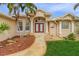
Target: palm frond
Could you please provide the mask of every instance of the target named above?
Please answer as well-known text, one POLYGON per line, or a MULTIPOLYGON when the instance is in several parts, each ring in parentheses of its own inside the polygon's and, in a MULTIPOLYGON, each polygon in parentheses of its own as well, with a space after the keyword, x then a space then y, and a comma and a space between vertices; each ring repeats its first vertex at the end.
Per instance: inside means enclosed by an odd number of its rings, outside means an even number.
POLYGON ((29 13, 34 13, 35 15, 37 8, 33 3, 26 3, 25 6, 27 7, 26 12, 26 14, 28 9, 29 11, 29 13))
MULTIPOLYGON (((33 3, 9 3, 8 2, 7 7, 9 11, 9 14, 11 14, 11 13, 16 16, 17 15, 20 13, 18 12, 25 12, 25 14, 28 13, 26 14, 30 13, 34 13, 35 15, 37 8, 33 3), (20 10, 21 8, 21 11, 20 10)), ((0 5, 2 5, 1 3, 0 5)))
POLYGON ((76 10, 76 9, 79 5, 79 3, 78 3, 74 6, 74 10, 76 10))

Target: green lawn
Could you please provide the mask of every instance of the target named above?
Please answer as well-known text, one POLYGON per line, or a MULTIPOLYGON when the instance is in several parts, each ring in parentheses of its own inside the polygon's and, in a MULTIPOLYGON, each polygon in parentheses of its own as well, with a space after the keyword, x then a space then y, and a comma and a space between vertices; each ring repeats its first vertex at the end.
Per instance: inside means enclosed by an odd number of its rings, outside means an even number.
POLYGON ((53 41, 47 42, 47 52, 46 52, 45 56, 79 56, 79 41, 67 41, 61 40, 63 41, 53 41))

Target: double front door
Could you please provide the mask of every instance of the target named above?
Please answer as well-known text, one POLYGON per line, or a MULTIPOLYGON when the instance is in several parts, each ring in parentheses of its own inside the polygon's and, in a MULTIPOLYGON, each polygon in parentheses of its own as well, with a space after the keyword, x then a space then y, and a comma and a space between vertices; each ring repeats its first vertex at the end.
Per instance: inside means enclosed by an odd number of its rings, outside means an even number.
POLYGON ((44 32, 44 23, 35 23, 35 32, 39 33, 40 31, 40 33, 44 32))

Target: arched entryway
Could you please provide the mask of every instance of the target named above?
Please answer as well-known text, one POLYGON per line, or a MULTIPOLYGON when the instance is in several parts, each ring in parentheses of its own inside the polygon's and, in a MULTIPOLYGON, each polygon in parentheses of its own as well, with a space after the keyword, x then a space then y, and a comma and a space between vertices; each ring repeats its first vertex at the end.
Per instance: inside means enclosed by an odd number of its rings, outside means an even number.
POLYGON ((45 31, 45 18, 41 17, 36 17, 34 20, 34 29, 35 27, 34 32, 37 33, 44 33, 45 31))

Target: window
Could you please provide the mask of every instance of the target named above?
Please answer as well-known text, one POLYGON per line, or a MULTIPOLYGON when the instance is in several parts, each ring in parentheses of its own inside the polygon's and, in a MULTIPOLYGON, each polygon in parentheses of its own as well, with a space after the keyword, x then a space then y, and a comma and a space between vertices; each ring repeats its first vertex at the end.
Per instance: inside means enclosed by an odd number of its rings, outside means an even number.
POLYGON ((30 29, 30 20, 29 19, 27 20, 18 20, 17 25, 17 30, 20 31, 29 31, 30 29))
POLYGON ((22 21, 18 21, 17 25, 18 31, 22 31, 23 29, 23 25, 22 21))
POLYGON ((30 30, 30 20, 26 20, 25 30, 28 31, 30 30))
POLYGON ((69 29, 69 21, 62 21, 62 29, 69 29))

